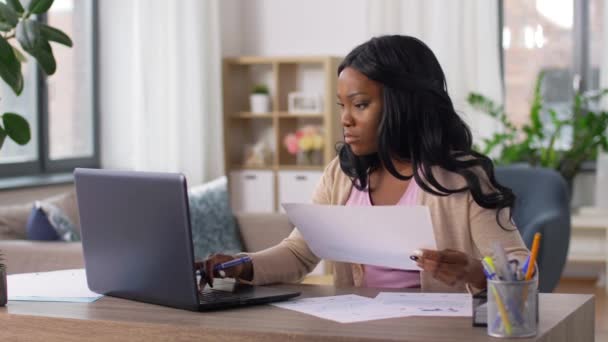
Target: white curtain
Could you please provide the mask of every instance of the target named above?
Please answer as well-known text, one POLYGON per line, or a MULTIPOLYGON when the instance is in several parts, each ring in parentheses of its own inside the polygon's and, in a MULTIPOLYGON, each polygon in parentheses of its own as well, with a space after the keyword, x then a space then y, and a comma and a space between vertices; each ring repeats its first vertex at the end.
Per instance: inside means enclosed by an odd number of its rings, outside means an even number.
POLYGON ((503 103, 503 93, 500 68, 500 36, 497 0, 368 0, 368 35, 373 36, 385 34, 402 34, 417 37, 426 43, 436 55, 446 75, 449 93, 457 110, 470 126, 476 139, 489 136, 497 128, 494 120, 481 113, 474 112, 466 103, 467 95, 473 91, 481 93, 492 98, 499 103, 503 103))
POLYGON ((201 183, 223 174, 223 165, 221 99, 221 55, 218 0, 201 1, 197 0, 168 1, 164 0, 104 0, 99 3, 100 37, 99 47, 100 71, 101 154, 103 167, 134 170, 184 172, 190 185, 201 183))

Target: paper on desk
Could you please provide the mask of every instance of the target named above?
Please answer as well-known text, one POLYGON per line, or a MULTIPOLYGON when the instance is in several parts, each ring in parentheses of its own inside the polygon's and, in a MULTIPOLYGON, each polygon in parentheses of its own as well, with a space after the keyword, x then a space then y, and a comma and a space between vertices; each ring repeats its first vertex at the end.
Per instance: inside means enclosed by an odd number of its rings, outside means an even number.
POLYGON ((415 249, 425 248, 432 249, 436 248, 433 228, 428 207, 418 206, 335 206, 308 204, 285 203, 283 205, 290 220, 299 230, 313 252, 320 258, 337 261, 365 264, 409 270, 419 270, 415 263, 408 258, 415 249))
POLYGON ((7 278, 8 300, 17 301, 42 301, 65 302, 92 302, 103 296, 90 291, 87 284, 86 274, 84 269, 73 269, 58 271, 9 275, 7 278))
POLYGON ((348 323, 391 318, 408 316, 409 313, 399 308, 387 306, 379 303, 373 299, 351 294, 349 295, 309 298, 298 299, 285 302, 274 303, 273 305, 282 308, 291 310, 342 323, 348 323))
POLYGON ((472 317, 472 295, 465 293, 409 293, 387 292, 381 292, 376 296, 375 300, 381 304, 409 312, 413 316, 455 316, 472 317))

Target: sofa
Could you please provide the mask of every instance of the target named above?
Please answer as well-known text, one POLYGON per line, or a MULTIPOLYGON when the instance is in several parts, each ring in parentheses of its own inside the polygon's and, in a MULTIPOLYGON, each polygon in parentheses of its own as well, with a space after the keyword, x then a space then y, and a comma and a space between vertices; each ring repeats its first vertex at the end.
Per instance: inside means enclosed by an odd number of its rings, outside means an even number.
MULTIPOLYGON (((25 224, 33 203, 23 205, 6 207, 0 207, 0 253, 7 267, 7 274, 13 274, 79 268, 84 268, 84 263, 81 242, 45 241, 31 241, 26 239, 25 224)), ((259 214, 249 213, 240 213, 235 215, 245 251, 255 252, 273 246, 287 236, 293 228, 286 215, 270 213, 259 214)), ((75 195, 71 192, 47 200, 60 208, 79 226, 75 195)))

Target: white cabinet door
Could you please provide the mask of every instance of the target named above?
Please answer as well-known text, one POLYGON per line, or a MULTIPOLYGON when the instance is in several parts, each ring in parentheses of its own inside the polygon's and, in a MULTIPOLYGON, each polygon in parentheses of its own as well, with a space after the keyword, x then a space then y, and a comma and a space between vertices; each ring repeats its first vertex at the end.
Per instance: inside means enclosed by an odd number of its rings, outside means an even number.
POLYGON ((274 212, 274 180, 273 171, 267 170, 243 170, 241 171, 234 171, 230 172, 231 203, 233 212, 274 212))
POLYGON ((322 171, 279 171, 278 176, 278 185, 279 207, 281 212, 284 212, 281 203, 311 203, 314 190, 322 175, 322 171))

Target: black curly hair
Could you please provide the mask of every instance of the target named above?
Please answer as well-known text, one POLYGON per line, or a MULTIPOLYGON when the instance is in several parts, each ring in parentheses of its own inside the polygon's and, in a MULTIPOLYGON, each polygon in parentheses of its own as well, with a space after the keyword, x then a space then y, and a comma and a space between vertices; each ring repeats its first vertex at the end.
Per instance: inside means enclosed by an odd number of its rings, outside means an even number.
POLYGON ((457 113, 448 94, 445 76, 437 59, 429 47, 418 39, 409 36, 392 35, 373 38, 353 49, 338 67, 338 75, 347 67, 353 68, 369 78, 382 84, 383 108, 378 130, 378 151, 370 155, 358 156, 353 153, 348 144, 340 143, 337 148, 341 168, 352 180, 355 187, 361 191, 367 187, 369 174, 383 165, 394 177, 403 180, 414 178, 424 191, 440 196, 469 191, 477 204, 483 208, 496 209, 496 219, 499 225, 504 228, 499 219, 500 211, 506 208, 512 209, 516 198, 511 189, 501 185, 495 179, 493 163, 488 157, 472 150, 472 135, 470 129, 457 113), (433 165, 461 175, 466 181, 467 186, 450 190, 438 182, 431 171, 433 165), (392 163, 393 159, 412 162, 413 175, 401 175, 392 163), (479 171, 485 173, 491 192, 483 192, 479 171))

